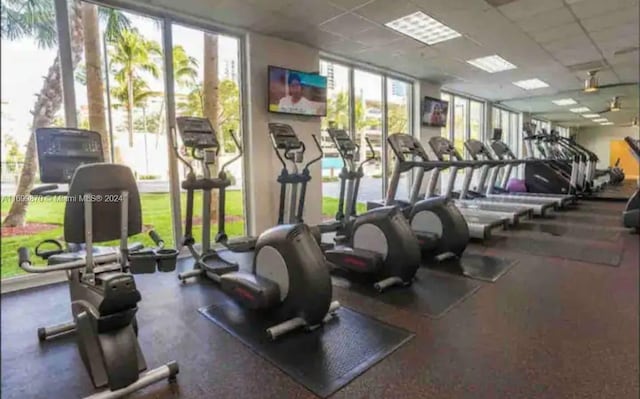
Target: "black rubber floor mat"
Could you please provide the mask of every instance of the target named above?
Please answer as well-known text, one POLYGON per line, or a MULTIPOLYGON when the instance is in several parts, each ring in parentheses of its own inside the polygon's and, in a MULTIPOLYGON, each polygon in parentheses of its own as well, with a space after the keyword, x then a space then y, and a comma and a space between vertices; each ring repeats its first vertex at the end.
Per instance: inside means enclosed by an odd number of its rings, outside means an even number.
POLYGON ((575 211, 571 211, 569 212, 556 214, 553 220, 573 222, 587 223, 595 225, 614 226, 620 226, 622 223, 622 215, 599 215, 593 212, 575 211))
POLYGON ((394 287, 382 293, 378 293, 373 287, 373 282, 361 279, 341 273, 333 278, 334 285, 360 294, 406 311, 413 312, 432 318, 437 318, 441 317, 455 306, 476 292, 482 285, 479 281, 432 271, 422 267, 417 273, 415 280, 411 286, 405 287, 394 287))
POLYGON ((442 261, 429 261, 422 264, 429 268, 447 273, 487 282, 494 282, 508 271, 512 267, 517 263, 517 260, 511 259, 507 259, 474 253, 469 253, 465 252, 461 258, 448 258, 442 261))
POLYGON ((581 240, 565 237, 546 237, 532 233, 523 232, 519 232, 513 231, 496 233, 495 236, 504 236, 504 240, 496 240, 486 245, 489 247, 514 251, 539 256, 555 257, 579 261, 588 263, 601 264, 611 266, 619 266, 622 257, 623 247, 621 242, 612 243, 603 241, 585 240, 581 240))
POLYGON ((620 235, 618 232, 604 231, 597 226, 586 224, 582 226, 573 224, 553 223, 540 223, 536 220, 532 220, 534 221, 521 223, 513 229, 520 231, 525 231, 543 234, 552 237, 568 237, 580 239, 586 239, 604 241, 614 242, 620 239, 620 235))
POLYGON ((334 393, 407 342, 413 337, 412 333, 343 307, 338 310, 338 316, 320 328, 310 332, 297 331, 282 337, 276 341, 270 341, 264 330, 275 323, 237 305, 232 300, 224 303, 212 305, 199 310, 206 318, 218 325, 237 338, 255 352, 279 368, 293 379, 317 395, 324 398, 334 393))

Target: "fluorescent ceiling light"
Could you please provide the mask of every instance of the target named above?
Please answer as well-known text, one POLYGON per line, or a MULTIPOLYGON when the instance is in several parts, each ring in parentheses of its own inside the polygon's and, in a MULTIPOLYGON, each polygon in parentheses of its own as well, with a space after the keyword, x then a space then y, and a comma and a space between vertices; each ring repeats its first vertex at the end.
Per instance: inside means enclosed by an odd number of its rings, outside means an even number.
POLYGON ((573 99, 571 98, 567 98, 565 99, 553 100, 552 102, 557 105, 562 106, 573 105, 578 103, 573 99))
POLYGON ((513 83, 513 84, 525 90, 531 90, 548 87, 550 86, 546 83, 538 79, 527 79, 529 80, 525 80, 514 82, 513 83))
POLYGON ((583 116, 585 118, 589 118, 589 119, 593 118, 597 118, 601 116, 598 114, 593 114, 589 113, 591 114, 584 114, 580 115, 583 116))
POLYGON ((570 109, 571 112, 576 113, 585 113, 590 111, 590 109, 586 107, 577 107, 579 108, 574 108, 570 109))
POLYGON ((493 55, 489 56, 483 57, 465 61, 468 63, 478 68, 490 73, 494 73, 518 68, 513 64, 512 64, 501 57, 497 55, 493 55))
POLYGON ((428 45, 432 45, 437 43, 456 38, 461 36, 461 34, 420 11, 394 20, 385 24, 386 26, 403 34, 411 37, 428 45))
POLYGON ((611 122, 604 122, 606 123, 601 123, 601 125, 612 125, 615 123, 611 122))
POLYGON ((596 122, 608 122, 608 119, 604 118, 597 118, 599 119, 594 119, 591 121, 596 122))

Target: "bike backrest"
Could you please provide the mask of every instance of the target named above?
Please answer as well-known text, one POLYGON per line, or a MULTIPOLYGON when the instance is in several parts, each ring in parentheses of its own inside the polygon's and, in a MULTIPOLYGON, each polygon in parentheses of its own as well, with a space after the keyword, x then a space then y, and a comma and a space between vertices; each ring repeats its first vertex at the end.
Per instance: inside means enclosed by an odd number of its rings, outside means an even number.
POLYGON ((64 218, 64 238, 67 243, 85 243, 85 221, 84 210, 86 198, 85 194, 92 195, 92 234, 94 242, 117 240, 121 237, 121 215, 122 191, 128 191, 128 236, 139 234, 142 230, 142 220, 140 199, 136 182, 131 169, 123 165, 103 163, 79 166, 76 170, 69 186, 64 218))

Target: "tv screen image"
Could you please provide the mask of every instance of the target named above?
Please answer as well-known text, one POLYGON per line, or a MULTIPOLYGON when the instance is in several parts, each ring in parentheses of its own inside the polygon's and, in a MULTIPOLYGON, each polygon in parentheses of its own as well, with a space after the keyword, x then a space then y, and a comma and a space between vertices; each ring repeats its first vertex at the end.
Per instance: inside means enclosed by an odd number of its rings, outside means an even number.
POLYGON ((448 107, 448 102, 441 100, 429 97, 424 97, 422 108, 422 124, 427 126, 436 127, 445 127, 447 123, 448 107))
POLYGON ((272 66, 270 66, 268 74, 269 90, 269 111, 271 112, 312 116, 326 116, 326 110, 327 78, 316 73, 310 73, 272 66))

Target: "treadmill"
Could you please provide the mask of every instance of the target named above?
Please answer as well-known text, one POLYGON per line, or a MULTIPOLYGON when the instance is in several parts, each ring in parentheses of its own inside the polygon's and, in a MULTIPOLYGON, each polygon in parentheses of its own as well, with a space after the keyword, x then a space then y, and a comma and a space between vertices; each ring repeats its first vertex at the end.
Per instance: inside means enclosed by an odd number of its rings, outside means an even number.
MULTIPOLYGON (((445 161, 445 157, 452 161, 465 162, 464 166, 466 170, 464 183, 462 189, 459 193, 452 193, 454 187, 456 176, 449 180, 449 185, 447 191, 455 200, 456 206, 464 206, 482 214, 498 217, 507 217, 510 225, 517 225, 521 218, 528 218, 532 217, 534 211, 533 207, 526 204, 509 203, 508 201, 498 199, 498 200, 484 198, 481 194, 472 192, 468 189, 472 180, 475 169, 480 168, 488 164, 492 163, 492 161, 464 161, 453 145, 448 139, 439 136, 430 138, 429 143, 436 157, 441 161, 445 161)), ((458 168, 453 166, 451 173, 457 174, 458 168)))
MULTIPOLYGON (((421 143, 413 137, 408 136, 406 140, 400 141, 388 139, 389 144, 394 151, 395 157, 394 166, 388 187, 386 199, 379 201, 368 201, 366 206, 370 209, 382 206, 397 205, 404 209, 412 207, 422 199, 420 193, 423 181, 424 173, 433 170, 431 177, 437 179, 438 171, 454 167, 467 167, 467 162, 451 162, 431 161, 421 143), (409 201, 396 199, 397 189, 401 174, 415 170, 409 201)), ((493 229, 506 227, 508 222, 507 218, 499 218, 476 215, 472 209, 455 204, 464 218, 468 228, 470 238, 485 240, 490 238, 493 229)), ((432 189, 424 196, 428 198, 437 197, 432 189)), ((389 137, 398 137, 394 135, 389 137)))
MULTIPOLYGON (((512 173, 513 167, 522 164, 527 164, 532 167, 534 163, 540 167, 547 168, 551 171, 554 170, 552 166, 548 165, 548 161, 539 159, 518 159, 507 144, 501 140, 502 136, 502 129, 494 129, 494 133, 490 145, 498 160, 505 161, 506 168, 502 177, 501 183, 497 186, 496 182, 499 172, 502 167, 498 167, 494 172, 495 176, 492 175, 490 185, 493 195, 504 194, 508 194, 514 196, 519 196, 539 198, 546 198, 559 201, 561 208, 576 203, 577 199, 575 195, 571 194, 560 194, 548 193, 526 192, 521 193, 507 191, 508 183, 512 173)), ((572 179, 568 184, 572 187, 566 191, 575 192, 575 173, 572 179)), ((560 183, 564 183, 563 179, 560 183)), ((547 178, 551 176, 547 175, 547 178)))
POLYGON ((472 159, 479 160, 481 156, 489 163, 483 167, 482 173, 478 183, 477 194, 484 197, 483 201, 503 201, 500 203, 511 203, 530 207, 535 215, 540 216, 544 216, 554 208, 559 208, 561 203, 559 199, 521 195, 513 195, 503 192, 498 193, 494 192, 494 187, 500 168, 506 164, 512 164, 515 162, 494 159, 489 150, 480 140, 470 139, 465 142, 465 146, 472 159), (493 169, 488 186, 486 186, 486 178, 488 173, 491 168, 493 169))

